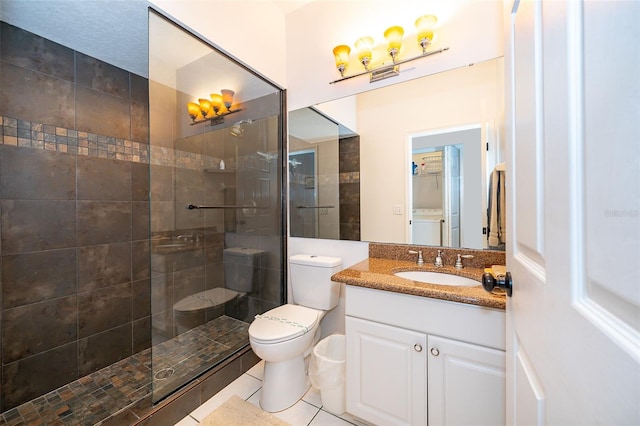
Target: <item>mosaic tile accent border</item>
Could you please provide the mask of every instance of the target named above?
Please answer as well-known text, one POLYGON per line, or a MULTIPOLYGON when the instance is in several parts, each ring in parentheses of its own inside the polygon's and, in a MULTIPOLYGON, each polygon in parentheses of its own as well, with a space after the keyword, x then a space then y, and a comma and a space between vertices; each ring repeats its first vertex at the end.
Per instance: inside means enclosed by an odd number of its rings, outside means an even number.
POLYGON ((0 117, 2 124, 2 144, 7 145, 61 152, 72 154, 105 158, 144 163, 149 163, 149 146, 143 143, 59 127, 7 117, 0 117))
MULTIPOLYGON (((8 117, 0 115, 0 143, 14 146, 88 156, 120 160, 132 162, 166 166, 205 171, 218 169, 221 158, 207 156, 200 154, 163 147, 149 145, 144 143, 85 132, 8 117)), ((228 168, 234 165, 228 164, 228 168)))
MULTIPOLYGON (((151 145, 150 150, 151 154, 150 159, 150 163, 154 165, 170 166, 184 169, 206 171, 219 169, 219 165, 222 158, 213 157, 186 151, 176 150, 169 148, 151 145)), ((231 159, 224 159, 228 169, 232 167, 231 159)))
POLYGON ((360 181, 360 173, 358 172, 342 172, 340 173, 339 174, 339 183, 359 183, 360 181))

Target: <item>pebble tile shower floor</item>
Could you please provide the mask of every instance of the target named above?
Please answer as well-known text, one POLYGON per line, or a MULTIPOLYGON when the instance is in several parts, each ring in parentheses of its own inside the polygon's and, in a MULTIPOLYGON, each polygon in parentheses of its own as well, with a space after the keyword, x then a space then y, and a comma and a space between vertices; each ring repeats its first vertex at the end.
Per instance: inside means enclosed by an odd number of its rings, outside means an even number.
POLYGON ((218 361, 225 358, 248 344, 248 323, 226 316, 222 316, 153 347, 153 371, 152 367, 152 349, 148 349, 72 382, 49 393, 5 412, 0 415, 0 426, 37 425, 57 426, 82 425, 97 425, 108 422, 110 418, 123 410, 137 405, 150 406, 153 392, 161 392, 167 387, 185 383, 193 375, 203 372, 218 361))

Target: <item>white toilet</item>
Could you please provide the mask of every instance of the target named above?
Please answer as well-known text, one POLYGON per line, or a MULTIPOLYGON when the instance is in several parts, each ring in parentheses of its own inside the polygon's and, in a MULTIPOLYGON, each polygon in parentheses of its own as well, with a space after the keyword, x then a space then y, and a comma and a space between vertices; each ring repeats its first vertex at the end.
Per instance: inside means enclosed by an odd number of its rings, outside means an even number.
POLYGON ((303 396, 310 386, 306 373, 304 357, 310 353, 320 336, 320 321, 326 312, 334 308, 338 303, 340 292, 340 283, 331 281, 331 276, 340 270, 342 263, 341 258, 299 254, 289 257, 292 291, 294 304, 285 304, 257 316, 248 329, 250 345, 257 356, 265 361, 263 382, 260 399, 261 408, 269 412, 281 411, 293 405, 303 396))

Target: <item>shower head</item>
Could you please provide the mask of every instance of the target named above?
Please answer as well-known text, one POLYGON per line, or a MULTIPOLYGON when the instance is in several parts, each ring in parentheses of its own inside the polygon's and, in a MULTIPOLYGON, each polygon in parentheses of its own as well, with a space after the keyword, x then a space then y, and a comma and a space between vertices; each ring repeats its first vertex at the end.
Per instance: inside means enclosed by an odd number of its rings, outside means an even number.
POLYGON ((233 124, 233 125, 230 129, 230 134, 236 137, 242 137, 244 132, 243 124, 252 124, 254 120, 250 119, 246 119, 237 122, 233 124))
POLYGON ((256 151, 256 154, 261 157, 270 162, 271 161, 278 158, 278 153, 271 153, 267 152, 267 153, 260 151, 256 151))

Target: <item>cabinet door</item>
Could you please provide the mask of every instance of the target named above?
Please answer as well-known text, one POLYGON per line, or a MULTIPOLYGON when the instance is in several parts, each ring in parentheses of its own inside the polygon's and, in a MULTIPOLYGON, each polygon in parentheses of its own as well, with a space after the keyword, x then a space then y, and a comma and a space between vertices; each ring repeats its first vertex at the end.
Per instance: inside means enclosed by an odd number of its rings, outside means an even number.
POLYGON ((380 425, 425 425, 427 420, 426 385, 426 334, 346 316, 346 333, 347 412, 369 422, 380 425))
POLYGON ((429 425, 485 425, 492 426, 505 424, 505 353, 502 351, 439 337, 428 336, 428 371, 429 425))

